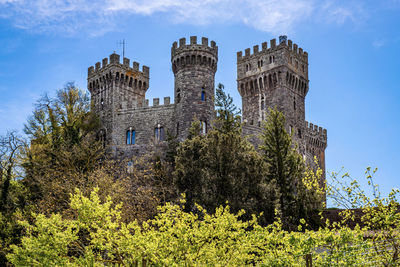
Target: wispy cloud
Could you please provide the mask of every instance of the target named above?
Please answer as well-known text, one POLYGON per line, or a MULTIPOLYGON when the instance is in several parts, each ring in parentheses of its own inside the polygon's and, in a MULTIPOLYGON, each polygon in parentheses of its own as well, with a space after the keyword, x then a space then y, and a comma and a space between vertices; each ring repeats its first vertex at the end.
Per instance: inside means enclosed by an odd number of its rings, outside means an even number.
POLYGON ((366 11, 364 7, 358 2, 350 0, 343 1, 333 0, 327 0, 321 4, 320 9, 320 14, 323 19, 327 22, 331 23, 335 23, 341 25, 348 22, 356 23, 363 20, 366 16, 366 11))
POLYGON ((322 6, 320 0, 192 0, 34 0, 0 0, 0 16, 9 19, 15 27, 37 32, 46 32, 72 34, 83 31, 92 35, 99 35, 117 29, 119 25, 119 17, 127 15, 135 15, 150 16, 156 14, 173 23, 182 23, 200 25, 225 22, 236 23, 241 23, 269 33, 287 32, 293 30, 294 26, 303 21, 309 19, 322 12, 325 16, 327 22, 335 22, 342 24, 348 19, 352 20, 356 19, 354 9, 346 7, 346 5, 337 6, 336 1, 325 2, 322 6))
POLYGON ((384 46, 385 45, 385 41, 383 40, 376 40, 374 41, 373 41, 372 45, 374 46, 372 47, 379 48, 380 48, 384 46))

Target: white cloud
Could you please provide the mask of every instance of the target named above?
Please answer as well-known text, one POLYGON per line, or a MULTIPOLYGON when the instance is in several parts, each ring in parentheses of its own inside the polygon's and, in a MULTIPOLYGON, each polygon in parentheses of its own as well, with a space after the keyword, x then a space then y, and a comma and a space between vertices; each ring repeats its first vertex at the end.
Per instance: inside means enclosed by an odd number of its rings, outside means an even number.
POLYGON ((366 12, 363 6, 359 2, 348 0, 344 1, 336 0, 327 0, 322 3, 320 10, 320 15, 326 22, 331 23, 335 23, 341 25, 349 21, 355 23, 362 20, 366 17, 366 12))
POLYGON ((380 48, 384 46, 385 45, 385 41, 383 40, 376 40, 374 41, 373 41, 372 45, 374 46, 372 47, 379 48, 380 48))
POLYGON ((336 5, 336 1, 329 1, 322 5, 319 0, 33 0, 0 0, 0 16, 10 19, 14 26, 36 32, 50 32, 68 34, 73 34, 83 31, 93 35, 103 34, 105 32, 117 29, 119 25, 118 18, 128 15, 137 15, 148 16, 156 14, 173 23, 182 23, 200 25, 225 22, 236 23, 242 23, 265 32, 278 33, 291 31, 296 24, 313 17, 317 13, 324 13, 327 21, 332 20, 340 24, 348 19, 355 20, 354 14, 352 9, 336 5))

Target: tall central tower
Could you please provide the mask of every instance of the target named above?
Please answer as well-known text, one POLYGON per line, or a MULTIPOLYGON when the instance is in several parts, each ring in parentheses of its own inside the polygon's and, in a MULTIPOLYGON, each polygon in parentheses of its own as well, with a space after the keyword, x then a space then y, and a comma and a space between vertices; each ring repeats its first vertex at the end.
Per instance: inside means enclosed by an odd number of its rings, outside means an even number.
POLYGON ((174 42, 171 49, 171 58, 172 68, 175 78, 174 90, 176 107, 176 130, 179 141, 187 138, 188 132, 192 121, 196 118, 201 121, 202 128, 202 132, 205 133, 210 124, 215 117, 214 110, 214 92, 215 84, 214 79, 217 68, 218 54, 218 48, 215 42, 211 41, 210 47, 207 38, 203 37, 199 45, 196 36, 190 36, 190 44, 186 44, 186 39, 182 37, 179 41, 179 48, 177 42, 174 42))
POLYGON ((258 45, 253 46, 253 54, 248 47, 243 55, 241 51, 237 53, 237 80, 239 92, 242 98, 243 118, 249 125, 260 125, 261 121, 265 120, 269 107, 273 108, 275 107, 285 115, 287 131, 293 134, 293 138, 299 145, 300 153, 304 154, 305 150, 305 100, 308 90, 308 54, 290 40, 287 40, 286 36, 280 36, 278 45, 276 39, 270 40, 270 47, 268 47, 267 42, 262 43, 262 49, 260 50, 258 45))

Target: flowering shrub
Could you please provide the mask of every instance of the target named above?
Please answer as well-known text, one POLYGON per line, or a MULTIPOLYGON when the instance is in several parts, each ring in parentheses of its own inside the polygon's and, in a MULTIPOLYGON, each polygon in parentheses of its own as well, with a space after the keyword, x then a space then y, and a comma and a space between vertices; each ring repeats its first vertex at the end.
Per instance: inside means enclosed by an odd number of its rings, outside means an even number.
POLYGON ((267 227, 258 226, 256 215, 252 220, 246 222, 239 220, 244 211, 232 215, 228 207, 219 207, 213 215, 208 214, 202 207, 197 206, 198 214, 183 212, 184 199, 180 205, 167 204, 159 208, 159 213, 154 219, 146 221, 141 225, 136 221, 126 224, 121 219, 120 205, 115 205, 108 199, 105 203, 101 203, 97 193, 99 189, 95 189, 87 199, 78 189, 71 199, 70 207, 74 210, 76 215, 74 219, 63 219, 60 215, 54 214, 50 218, 40 214, 34 215, 35 221, 33 225, 25 221, 19 222, 27 230, 20 246, 12 246, 12 252, 7 256, 10 262, 17 266, 86 266, 109 265, 138 266, 162 265, 175 266, 190 265, 232 266, 247 265, 278 266, 306 266, 305 255, 310 254, 314 266, 361 266, 387 264, 391 266, 400 263, 397 258, 387 256, 398 248, 399 215, 393 211, 394 204, 388 205, 385 201, 376 203, 377 207, 366 207, 364 219, 367 223, 364 228, 358 227, 351 229, 343 223, 332 223, 316 231, 307 230, 307 223, 302 219, 297 232, 290 232, 283 230, 279 219, 267 227), (374 230, 373 226, 379 226, 382 230, 367 238, 367 234, 374 230), (382 245, 389 246, 383 249, 382 245))

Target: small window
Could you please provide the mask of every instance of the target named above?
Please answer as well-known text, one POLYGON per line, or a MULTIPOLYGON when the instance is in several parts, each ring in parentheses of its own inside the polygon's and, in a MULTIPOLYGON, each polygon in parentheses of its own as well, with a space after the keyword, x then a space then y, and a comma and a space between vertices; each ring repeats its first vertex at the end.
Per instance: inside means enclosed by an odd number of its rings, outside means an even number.
POLYGON ((298 129, 298 137, 301 138, 302 138, 301 129, 298 129))
POLYGON ((180 90, 178 87, 176 97, 176 103, 180 103, 181 98, 180 95, 180 90))
POLYGON ((207 132, 207 125, 206 121, 200 121, 200 133, 201 135, 205 135, 207 132))
POLYGON ((293 107, 295 111, 296 109, 296 101, 294 96, 293 103, 293 107))
POLYGON ((202 91, 201 94, 201 100, 204 101, 206 100, 206 95, 205 91, 202 91))
POLYGON ((165 128, 161 127, 158 125, 159 126, 154 129, 154 137, 157 142, 162 141, 164 141, 165 140, 164 129, 165 128))
POLYGON ((126 143, 127 145, 131 145, 135 144, 135 130, 132 130, 131 127, 128 131, 127 129, 126 136, 126 143))
POLYGON ((261 110, 264 110, 265 106, 264 96, 262 96, 261 99, 261 110))
POLYGON ((294 126, 290 125, 289 132, 290 136, 293 132, 293 127, 294 126))

